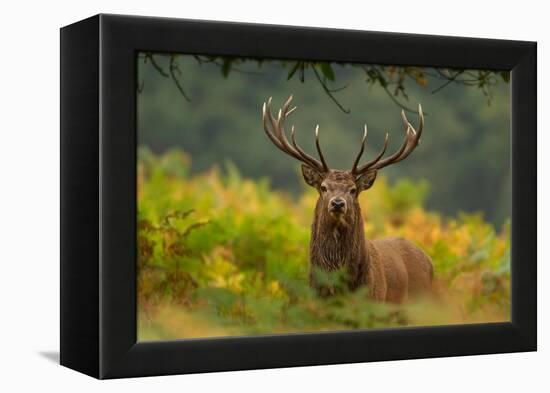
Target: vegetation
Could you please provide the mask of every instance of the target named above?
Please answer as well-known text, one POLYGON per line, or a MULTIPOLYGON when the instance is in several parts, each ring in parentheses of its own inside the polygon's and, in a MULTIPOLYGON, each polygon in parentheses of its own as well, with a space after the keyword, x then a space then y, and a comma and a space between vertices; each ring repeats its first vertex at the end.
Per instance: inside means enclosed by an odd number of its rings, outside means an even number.
MULTIPOLYGON (((274 190, 266 179, 255 180, 244 178, 233 164, 228 164, 223 168, 214 167, 200 173, 192 172, 190 156, 177 149, 158 156, 143 146, 138 152, 138 338, 144 340, 317 331, 500 321, 510 319, 510 229, 508 221, 498 231, 479 214, 459 214, 454 218, 446 218, 423 208, 431 186, 425 181, 402 180, 391 182, 380 176, 373 188, 360 195, 367 238, 400 235, 418 244, 432 257, 435 268, 435 286, 433 295, 401 305, 382 304, 368 301, 365 289, 349 292, 343 288, 334 297, 320 298, 308 287, 308 258, 309 228, 317 195, 315 191, 304 186, 298 195, 274 190)), ((340 273, 323 278, 334 283, 342 279, 340 273)))
MULTIPOLYGON (((332 85, 339 82, 334 67, 348 66, 360 71, 368 85, 380 87, 392 102, 408 112, 416 112, 408 107, 406 103, 409 99, 407 86, 412 83, 424 88, 428 86, 429 77, 437 82, 437 87, 431 89, 432 94, 437 93, 452 84, 475 87, 485 96, 487 103, 491 103, 494 87, 500 82, 509 83, 510 72, 505 71, 453 69, 449 68, 427 69, 425 67, 372 65, 336 62, 293 60, 276 60, 238 57, 193 55, 191 56, 201 67, 204 63, 219 67, 222 77, 227 79, 231 73, 242 73, 256 75, 262 75, 261 68, 264 64, 276 63, 286 74, 286 80, 298 79, 302 84, 311 79, 318 83, 328 98, 344 113, 351 113, 350 109, 344 107, 337 97, 337 93, 346 89, 348 85, 332 85), (256 71, 240 68, 251 63, 257 67, 256 71)), ((180 64, 181 59, 189 56, 173 53, 162 53, 142 52, 137 55, 141 65, 150 65, 153 70, 163 77, 171 80, 184 99, 190 102, 191 98, 185 90, 185 84, 180 64)), ((138 76, 137 89, 140 94, 144 90, 145 80, 138 76)))
POLYGON ((261 105, 272 95, 274 107, 279 107, 292 93, 298 109, 288 121, 296 126, 297 142, 309 152, 314 152, 313 135, 316 123, 320 125, 321 144, 329 165, 334 168, 349 169, 358 150, 365 121, 370 128, 364 160, 371 159, 383 146, 385 133, 389 132, 389 152, 397 151, 403 136, 399 106, 392 101, 391 97, 407 108, 416 108, 420 102, 426 114, 426 128, 421 145, 405 164, 388 168, 383 173, 392 183, 401 178, 425 179, 434 187, 425 200, 426 207, 448 217, 455 217, 461 211, 472 212, 483 211, 485 219, 500 228, 510 213, 511 189, 509 116, 510 100, 508 74, 485 70, 461 70, 352 64, 243 59, 216 57, 142 53, 138 59, 138 79, 141 93, 137 95, 139 145, 145 145, 159 155, 172 148, 181 148, 193 157, 192 175, 205 172, 214 164, 222 166, 226 160, 234 163, 245 178, 260 179, 268 175, 272 188, 292 193, 298 199, 303 191, 299 176, 288 176, 296 168, 293 160, 285 159, 267 140, 261 124, 261 105), (327 95, 324 86, 328 89, 346 113, 327 95), (182 88, 190 101, 186 100, 178 87, 182 88))

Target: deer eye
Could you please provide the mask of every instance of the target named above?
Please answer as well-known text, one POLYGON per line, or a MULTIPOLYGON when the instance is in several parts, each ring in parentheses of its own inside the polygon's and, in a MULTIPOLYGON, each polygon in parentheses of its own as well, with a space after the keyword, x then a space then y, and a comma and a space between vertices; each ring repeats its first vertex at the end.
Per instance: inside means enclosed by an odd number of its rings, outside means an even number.
POLYGON ((321 185, 321 190, 322 192, 326 192, 327 191, 327 187, 323 185, 321 185))
POLYGON ((351 195, 355 195, 357 191, 357 189, 355 188, 351 188, 349 191, 349 192, 351 195))

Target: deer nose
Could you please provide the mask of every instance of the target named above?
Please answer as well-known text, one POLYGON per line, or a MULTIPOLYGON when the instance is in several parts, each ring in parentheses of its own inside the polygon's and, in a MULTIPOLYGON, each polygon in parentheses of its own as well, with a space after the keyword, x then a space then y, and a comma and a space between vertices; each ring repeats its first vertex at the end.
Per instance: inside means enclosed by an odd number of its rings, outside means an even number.
POLYGON ((345 200, 341 198, 333 198, 330 203, 332 208, 337 209, 342 209, 345 205, 345 200))

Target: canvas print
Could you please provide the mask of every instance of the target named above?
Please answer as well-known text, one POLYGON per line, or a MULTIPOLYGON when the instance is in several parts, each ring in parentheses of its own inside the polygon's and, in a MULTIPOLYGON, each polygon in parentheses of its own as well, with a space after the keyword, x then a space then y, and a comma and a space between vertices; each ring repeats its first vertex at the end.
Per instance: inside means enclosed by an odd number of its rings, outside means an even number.
POLYGON ((351 63, 311 60, 246 58, 174 53, 139 52, 136 59, 137 151, 137 281, 138 341, 260 335, 510 321, 510 216, 511 210, 510 73, 501 71, 351 63))

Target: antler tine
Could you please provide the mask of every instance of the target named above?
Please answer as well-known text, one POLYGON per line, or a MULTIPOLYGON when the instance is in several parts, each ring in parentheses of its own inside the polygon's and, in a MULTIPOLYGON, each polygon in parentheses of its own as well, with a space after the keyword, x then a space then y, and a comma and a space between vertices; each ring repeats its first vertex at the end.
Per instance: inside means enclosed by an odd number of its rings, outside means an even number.
POLYGON ((404 127, 406 123, 406 134, 404 142, 400 150, 391 156, 390 156, 374 165, 373 165, 372 169, 380 169, 384 167, 401 161, 409 156, 411 152, 415 149, 419 142, 422 132, 424 124, 424 119, 422 109, 419 103, 419 125, 418 130, 415 130, 411 123, 407 119, 405 114, 402 110, 402 116, 404 127))
POLYGON ((416 131, 417 136, 416 139, 416 143, 418 144, 420 143, 420 139, 424 125, 424 118, 422 108, 420 102, 418 105, 419 121, 419 123, 418 130, 414 130, 414 129, 410 123, 409 124, 413 131, 416 131))
POLYGON ((293 111, 297 109, 297 106, 294 106, 294 107, 290 109, 286 112, 286 116, 290 115, 293 111))
POLYGON ((288 109, 293 98, 293 95, 290 95, 283 105, 280 111, 284 114, 285 118, 286 117, 297 107, 292 108, 290 111, 288 109))
POLYGON ((289 145, 284 143, 283 139, 280 137, 281 121, 277 121, 273 116, 271 111, 271 107, 272 97, 270 97, 266 104, 264 101, 263 110, 263 121, 264 129, 267 135, 272 142, 282 151, 286 153, 299 160, 301 159, 298 153, 292 149, 289 145), (270 130, 266 121, 266 118, 268 118, 271 125, 272 130, 270 130))
POLYGON ((328 172, 329 169, 327 164, 325 160, 320 147, 319 138, 319 125, 317 125, 315 131, 315 140, 316 148, 320 158, 323 168, 325 172, 328 172))
MULTIPOLYGON (((274 118, 271 111, 271 96, 263 106, 263 116, 264 130, 271 141, 282 151, 288 154, 298 160, 322 172, 328 171, 328 168, 321 153, 321 158, 322 162, 320 162, 301 149, 297 144, 294 137, 294 129, 293 125, 291 131, 292 147, 286 136, 284 129, 284 122, 289 115, 297 108, 295 107, 289 109, 293 96, 291 95, 282 106, 278 113, 277 119, 274 118), (271 129, 269 129, 268 122, 267 123, 268 118, 271 125, 271 129)), ((320 149, 317 142, 318 152, 320 149)))
POLYGON ((365 124, 364 127, 364 133, 361 142, 361 147, 359 152, 355 160, 351 171, 353 175, 354 174, 355 174, 357 170, 357 166, 364 151, 365 143, 367 137, 368 131, 367 124, 365 124))
POLYGON ((267 102, 263 102, 263 111, 262 118, 263 122, 264 130, 266 134, 273 143, 280 149, 284 151, 284 148, 280 142, 273 133, 272 133, 267 124, 267 119, 268 117, 273 127, 274 121, 272 117, 270 109, 268 110, 270 106, 271 101, 271 97, 270 97, 267 102))
MULTIPOLYGON (((361 174, 370 170, 377 170, 407 158, 419 143, 424 125, 424 117, 420 103, 418 111, 419 115, 419 125, 418 130, 415 130, 411 123, 408 120, 403 110, 401 116, 405 133, 405 138, 400 148, 393 154, 382 160, 381 159, 386 150, 388 142, 388 135, 387 133, 384 147, 379 155, 373 160, 365 164, 358 168, 356 168, 356 163, 354 166, 355 172, 352 168, 352 173, 357 174, 361 174)), ((361 151, 362 152, 364 146, 362 146, 361 151)))
MULTIPOLYGON (((282 150, 290 154, 296 158, 299 158, 295 151, 291 148, 285 135, 283 125, 285 118, 286 117, 282 117, 282 109, 279 110, 277 119, 274 118, 271 111, 271 106, 272 98, 270 97, 267 104, 267 111, 273 130, 274 136, 278 142, 278 146, 282 147, 282 150)), ((285 104, 288 104, 292 97, 291 95, 285 104)))
POLYGON ((302 149, 297 143, 295 139, 295 128, 293 125, 291 128, 291 141, 293 146, 299 154, 303 159, 302 161, 304 161, 309 164, 322 171, 328 171, 328 166, 325 170, 325 166, 313 157, 311 156, 302 149))
MULTIPOLYGON (((320 154, 322 163, 320 162, 310 155, 303 150, 297 143, 295 139, 295 127, 291 125, 291 139, 294 152, 298 154, 297 159, 323 172, 327 172, 329 170, 323 157, 317 142, 317 148, 320 154)), ((282 142, 287 148, 292 149, 289 144, 284 129, 282 122, 279 128, 279 135, 281 136, 282 142)), ((297 108, 295 107, 290 110, 287 109, 290 103, 290 98, 283 106, 283 107, 279 112, 279 114, 284 113, 286 110, 287 116, 297 108)))
POLYGON ((377 163, 378 163, 385 153, 387 149, 388 145, 389 137, 389 133, 386 133, 385 138, 384 145, 382 149, 379 153, 374 159, 358 168, 356 171, 357 174, 361 174, 365 172, 377 163))
POLYGON ((410 131, 410 142, 407 147, 406 151, 394 162, 398 162, 406 158, 414 149, 420 143, 420 139, 422 132, 424 124, 424 119, 422 109, 420 103, 418 108, 419 116, 419 125, 418 130, 415 130, 411 123, 409 123, 403 110, 402 115, 403 120, 407 123, 407 126, 410 131))

